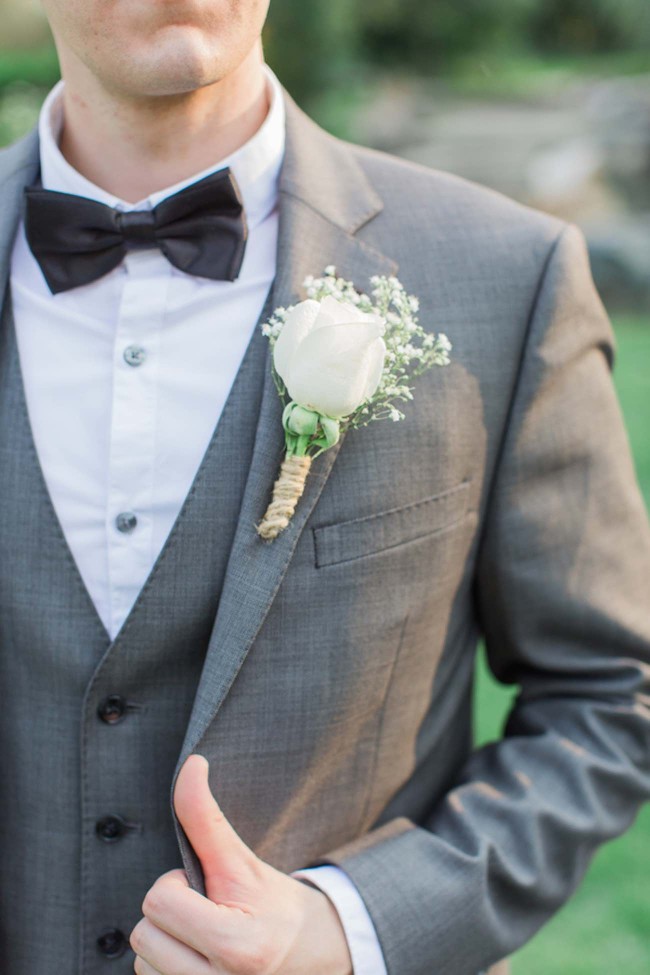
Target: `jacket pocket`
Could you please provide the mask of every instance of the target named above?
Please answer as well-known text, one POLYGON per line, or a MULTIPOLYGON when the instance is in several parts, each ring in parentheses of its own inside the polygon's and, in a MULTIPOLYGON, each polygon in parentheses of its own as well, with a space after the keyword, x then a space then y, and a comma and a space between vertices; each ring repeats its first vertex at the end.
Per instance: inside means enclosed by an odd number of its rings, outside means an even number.
POLYGON ((316 568, 353 560, 384 551, 428 535, 439 533, 463 521, 467 513, 470 481, 466 480, 445 491, 409 504, 359 518, 313 528, 316 568))

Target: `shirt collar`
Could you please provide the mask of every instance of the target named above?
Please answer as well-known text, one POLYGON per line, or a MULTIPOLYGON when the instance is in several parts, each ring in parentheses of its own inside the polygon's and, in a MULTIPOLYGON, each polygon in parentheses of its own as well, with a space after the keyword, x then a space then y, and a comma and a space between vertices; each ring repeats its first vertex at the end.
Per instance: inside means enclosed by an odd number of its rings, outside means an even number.
POLYGON ((142 201, 132 204, 110 194, 87 179, 68 163, 61 152, 58 145, 63 121, 62 81, 58 82, 46 98, 39 115, 39 130, 41 177, 43 188, 85 197, 123 211, 153 208, 164 199, 207 176, 229 166, 241 191, 249 230, 261 223, 277 204, 279 174, 284 156, 285 142, 285 114, 284 101, 279 80, 268 65, 264 64, 270 98, 270 108, 262 125, 248 141, 224 159, 180 182, 152 194, 142 201))

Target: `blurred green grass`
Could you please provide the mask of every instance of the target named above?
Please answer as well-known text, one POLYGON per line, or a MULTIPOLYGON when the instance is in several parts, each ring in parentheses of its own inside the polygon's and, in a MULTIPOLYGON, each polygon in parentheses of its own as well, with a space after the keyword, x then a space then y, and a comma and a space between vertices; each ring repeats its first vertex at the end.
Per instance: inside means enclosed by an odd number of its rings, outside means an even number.
POLYGON ((0 51, 0 88, 18 81, 45 88, 52 86, 59 79, 59 69, 57 56, 53 43, 32 49, 5 50, 0 51))
MULTIPOLYGON (((624 836, 605 845, 595 857, 584 881, 570 901, 513 959, 513 975, 611 975, 619 970, 628 975, 648 975, 650 971, 650 888, 648 867, 650 863, 650 804, 641 811, 634 825, 624 836)), ((650 509, 650 439, 648 432, 650 417, 650 321, 642 318, 627 317, 614 320, 617 345, 614 379, 625 418, 640 485, 650 509)), ((514 691, 494 682, 481 652, 477 673, 476 700, 476 737, 478 745, 499 737, 514 691)))
POLYGON ((574 83, 597 79, 643 75, 648 71, 648 52, 626 50, 584 55, 562 55, 528 51, 524 52, 510 51, 495 53, 487 51, 478 56, 476 54, 457 59, 445 77, 448 88, 456 94, 474 98, 492 99, 496 98, 517 99, 541 95, 549 97, 574 83))

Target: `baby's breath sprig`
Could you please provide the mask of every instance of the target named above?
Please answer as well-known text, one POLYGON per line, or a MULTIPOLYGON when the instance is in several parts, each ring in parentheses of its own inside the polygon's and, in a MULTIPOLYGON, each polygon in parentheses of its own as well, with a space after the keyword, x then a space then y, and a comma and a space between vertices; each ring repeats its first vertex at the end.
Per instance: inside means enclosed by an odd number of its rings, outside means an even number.
MULTIPOLYGON (((413 399, 411 380, 435 365, 448 365, 452 344, 444 333, 427 332, 418 322, 419 302, 416 296, 408 294, 399 280, 393 276, 373 276, 370 280, 371 296, 358 291, 352 282, 337 276, 335 267, 331 265, 324 269, 324 276, 319 278, 309 276, 302 282, 308 298, 320 300, 330 295, 338 300, 354 303, 362 312, 378 314, 385 323, 384 342, 387 348, 384 369, 380 383, 373 397, 355 411, 340 427, 350 429, 365 426, 372 421, 387 419, 396 422, 405 419, 405 414, 395 404, 413 399)), ((283 324, 275 322, 275 334, 269 337, 276 338, 283 324)))

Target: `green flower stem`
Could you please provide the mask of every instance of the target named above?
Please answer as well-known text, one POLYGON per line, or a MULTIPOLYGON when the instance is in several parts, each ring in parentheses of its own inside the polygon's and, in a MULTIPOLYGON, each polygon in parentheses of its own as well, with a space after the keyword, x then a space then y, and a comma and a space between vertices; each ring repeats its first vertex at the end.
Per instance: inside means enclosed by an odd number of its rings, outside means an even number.
POLYGON ((296 449, 298 438, 298 436, 290 432, 285 430, 285 439, 286 453, 288 457, 296 453, 296 449))
POLYGON ((306 456, 310 440, 310 436, 307 434, 302 434, 297 437, 297 441, 295 450, 295 454, 300 457, 306 456))

